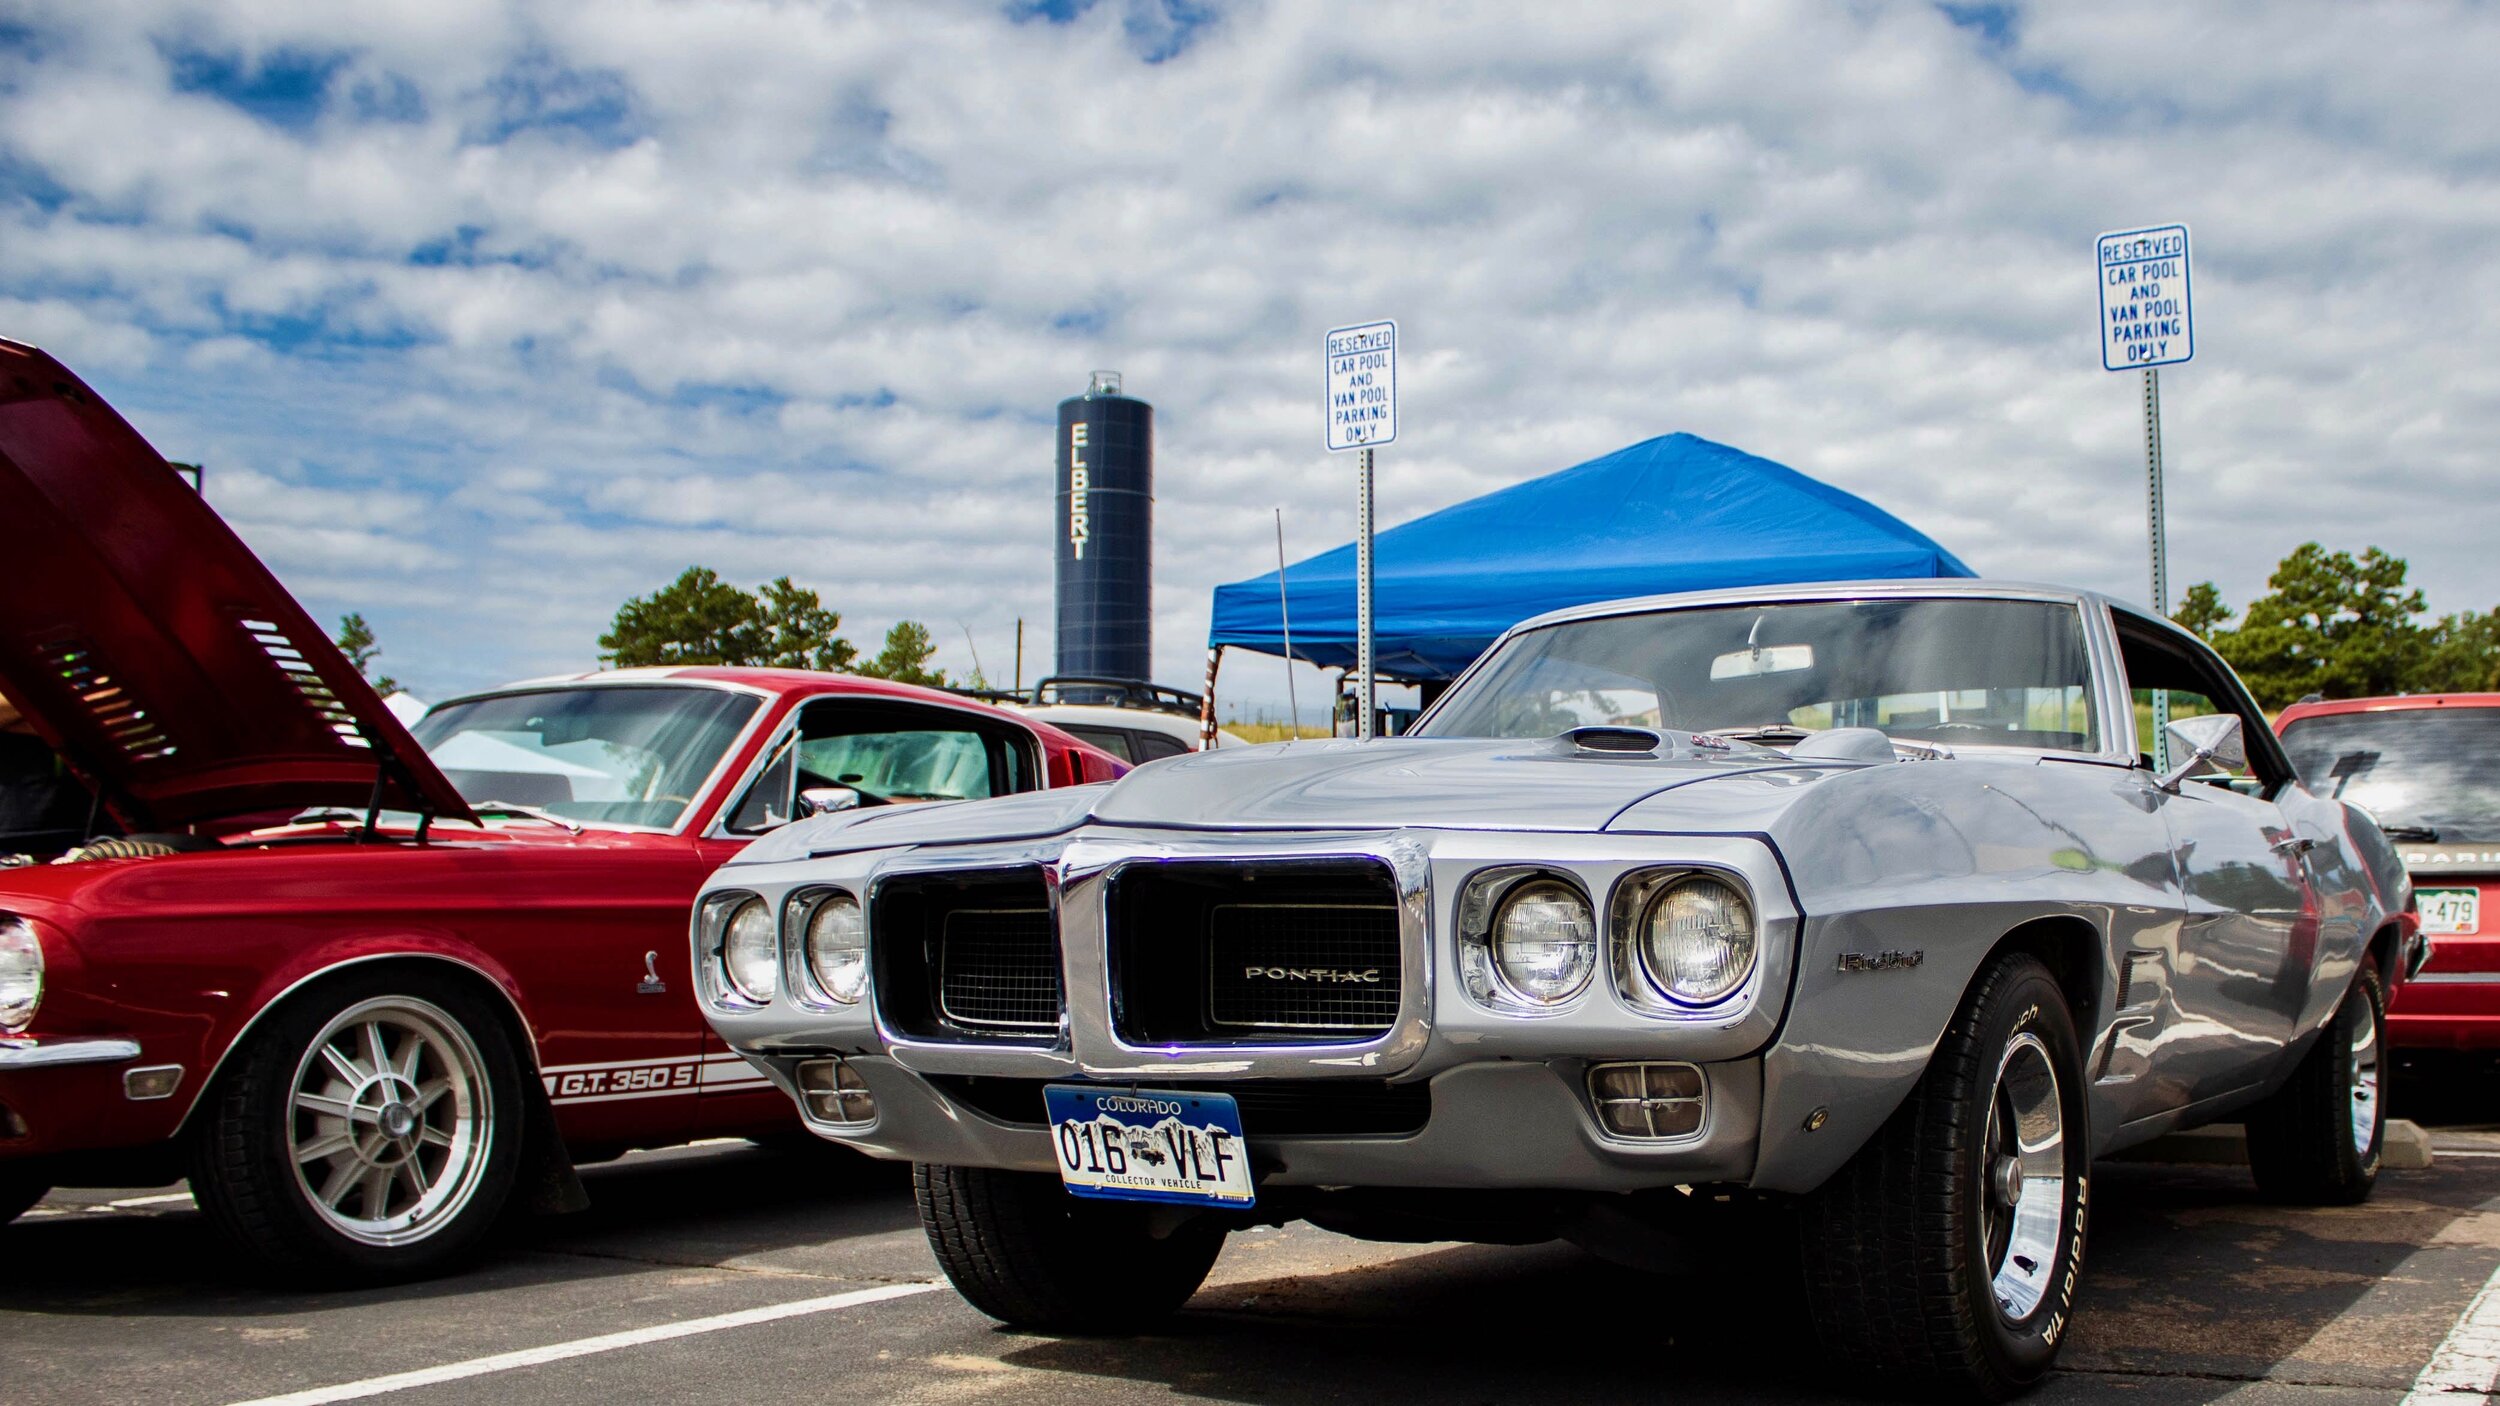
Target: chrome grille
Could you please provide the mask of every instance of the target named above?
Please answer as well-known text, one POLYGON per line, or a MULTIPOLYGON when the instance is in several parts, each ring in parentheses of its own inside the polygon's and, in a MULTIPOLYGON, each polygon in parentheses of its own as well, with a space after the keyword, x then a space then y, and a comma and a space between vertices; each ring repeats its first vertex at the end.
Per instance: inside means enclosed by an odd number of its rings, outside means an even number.
POLYGON ((1398 922, 1395 907, 1302 903, 1220 904, 1209 914, 1209 1013, 1218 1027, 1384 1032, 1395 1022, 1401 995, 1398 922))
POLYGON ((938 959, 939 1009, 948 1022, 971 1027, 1055 1031, 1061 1007, 1060 959, 1050 912, 1044 908, 961 908, 946 912, 941 925, 938 959))

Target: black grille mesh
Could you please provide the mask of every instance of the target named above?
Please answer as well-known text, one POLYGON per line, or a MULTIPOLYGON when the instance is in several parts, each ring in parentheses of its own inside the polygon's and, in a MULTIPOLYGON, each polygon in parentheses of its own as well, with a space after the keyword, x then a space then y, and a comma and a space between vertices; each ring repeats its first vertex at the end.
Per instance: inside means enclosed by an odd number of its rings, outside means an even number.
POLYGON ((1385 1031, 1394 1024, 1401 1001, 1398 916, 1392 905, 1280 904, 1220 904, 1209 913, 1209 1012, 1216 1027, 1345 1031, 1385 1031))
POLYGON ((1061 1005, 1060 960, 1050 915, 1046 909, 958 909, 944 915, 939 950, 939 1001, 946 1019, 965 1026, 1049 1030, 1057 1027, 1061 1005))

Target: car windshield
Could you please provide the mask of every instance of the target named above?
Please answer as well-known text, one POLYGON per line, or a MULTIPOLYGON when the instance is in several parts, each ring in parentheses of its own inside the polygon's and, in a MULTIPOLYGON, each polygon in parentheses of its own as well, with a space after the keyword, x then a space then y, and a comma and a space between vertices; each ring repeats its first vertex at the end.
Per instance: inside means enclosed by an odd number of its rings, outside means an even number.
POLYGON ((476 805, 492 802, 524 806, 581 823, 666 828, 674 826, 761 702, 753 696, 719 689, 637 685, 532 691, 447 703, 427 714, 411 731, 463 798, 476 805))
POLYGON ((2304 784, 2312 791, 2365 806, 2385 827, 2430 829, 2443 841, 2500 839, 2500 708, 2438 708, 2313 715, 2296 719, 2285 727, 2282 740, 2304 784))
POLYGON ((1871 727, 1906 741, 2093 752, 2101 748, 2080 613, 2072 604, 1981 599, 1884 599, 1663 610, 1562 623, 1515 635, 1444 699, 1417 734, 1442 737, 1538 737, 1594 724, 1758 734, 1770 740, 1841 726, 1871 727))

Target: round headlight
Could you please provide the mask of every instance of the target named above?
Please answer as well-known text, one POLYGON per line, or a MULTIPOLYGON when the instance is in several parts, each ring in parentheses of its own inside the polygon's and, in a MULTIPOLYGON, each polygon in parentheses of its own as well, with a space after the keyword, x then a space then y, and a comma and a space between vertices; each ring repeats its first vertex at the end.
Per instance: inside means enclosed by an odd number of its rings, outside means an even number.
POLYGON ((16 1033, 30 1026, 43 993, 44 957, 41 944, 29 924, 19 917, 0 918, 0 1031, 16 1033))
POLYGON ((807 965, 822 995, 847 1005, 859 1001, 867 979, 866 931, 860 905, 847 893, 836 893, 818 902, 809 917, 803 942, 807 965))
POLYGON ((1570 885, 1550 878, 1524 882, 1506 896, 1494 919, 1491 945, 1496 968, 1510 993, 1533 1004, 1554 1005, 1571 998, 1587 985, 1596 964, 1595 918, 1587 901, 1570 885))
POLYGON ((1752 913, 1746 899, 1729 885, 1710 878, 1689 878, 1674 884, 1652 902, 1644 918, 1639 950, 1651 982, 1666 996, 1685 1003, 1702 1004, 1720 999, 1740 986, 1752 969, 1757 944, 1752 913))
POLYGON ((722 953, 723 972, 734 990, 752 1002, 769 1002, 777 991, 778 959, 778 932, 770 910, 761 899, 750 899, 741 904, 729 918, 722 953))

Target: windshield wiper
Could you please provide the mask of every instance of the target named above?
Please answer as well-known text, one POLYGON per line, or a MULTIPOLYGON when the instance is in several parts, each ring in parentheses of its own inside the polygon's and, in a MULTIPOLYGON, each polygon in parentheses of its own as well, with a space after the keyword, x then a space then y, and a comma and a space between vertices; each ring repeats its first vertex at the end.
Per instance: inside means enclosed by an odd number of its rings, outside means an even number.
POLYGON ((483 818, 489 816, 507 816, 533 820, 559 827, 574 835, 583 834, 583 826, 541 808, 515 803, 492 800, 470 802, 471 813, 483 818))
POLYGON ((1796 742, 1804 740, 1812 734, 1808 729, 1784 722, 1769 723, 1708 729, 1706 735, 1750 742, 1796 742))
POLYGON ((2440 832, 2431 826, 2416 824, 2382 824, 2381 829, 2387 837, 2394 840, 2427 843, 2436 843, 2440 838, 2440 832))

